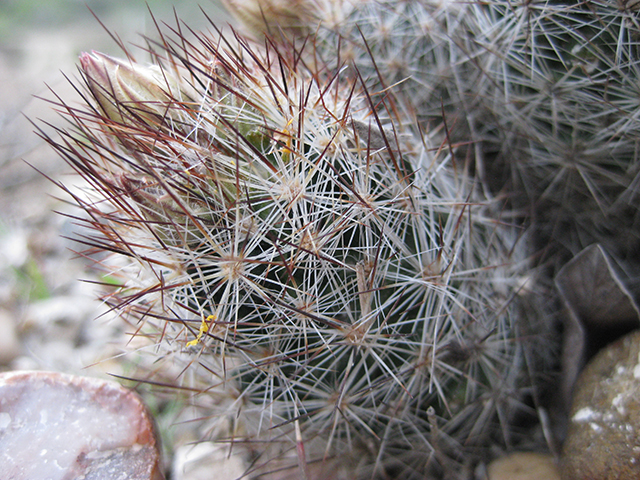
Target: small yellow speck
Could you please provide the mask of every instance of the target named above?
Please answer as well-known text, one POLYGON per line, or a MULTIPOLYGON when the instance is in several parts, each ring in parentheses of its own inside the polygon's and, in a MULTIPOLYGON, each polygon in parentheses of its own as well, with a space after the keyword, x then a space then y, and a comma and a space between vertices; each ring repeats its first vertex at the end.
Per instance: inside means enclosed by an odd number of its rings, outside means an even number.
POLYGON ((193 340, 188 342, 186 345, 188 347, 197 345, 200 341, 203 335, 208 332, 209 328, 209 324, 217 319, 217 315, 209 315, 206 319, 202 319, 201 323, 197 337, 193 340))

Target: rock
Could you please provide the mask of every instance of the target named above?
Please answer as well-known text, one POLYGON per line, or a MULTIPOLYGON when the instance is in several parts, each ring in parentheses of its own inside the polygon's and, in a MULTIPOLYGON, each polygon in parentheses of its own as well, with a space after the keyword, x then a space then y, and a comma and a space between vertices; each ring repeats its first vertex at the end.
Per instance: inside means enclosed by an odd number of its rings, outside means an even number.
POLYGON ((29 254, 27 244, 27 234, 22 228, 16 228, 0 235, 0 269, 5 270, 11 268, 20 268, 28 259, 29 254))
POLYGON ((197 444, 181 446, 176 450, 171 479, 176 480, 210 480, 214 478, 221 480, 242 478, 248 470, 247 466, 241 456, 233 451, 229 452, 229 445, 218 444, 211 442, 202 442, 197 444))
POLYGON ((114 382, 49 372, 32 372, 8 372, 0 374, 0 478, 16 480, 55 480, 72 479, 95 480, 162 480, 161 457, 152 419, 138 396, 114 382))
POLYGON ((529 452, 517 452, 493 461, 488 467, 488 480, 560 480, 560 474, 552 456, 548 454, 544 454, 529 452))
POLYGON ((607 344, 621 336, 640 327, 640 309, 629 286, 633 282, 623 273, 625 269, 599 244, 592 244, 580 252, 559 271, 555 278, 555 283, 565 308, 562 356, 562 374, 560 388, 561 402, 568 411, 571 400, 571 393, 578 376, 588 359, 607 344))
POLYGON ((640 479, 640 382, 640 331, 636 331, 623 337, 605 348, 592 359, 581 374, 576 384, 571 412, 569 429, 563 449, 563 456, 561 470, 563 480, 603 480, 607 479, 630 480, 640 479))
POLYGON ((15 322, 12 315, 6 309, 0 309, 0 365, 8 365, 20 354, 21 350, 20 340, 18 336, 15 322))
MULTIPOLYGON (((52 370, 83 375, 88 365, 96 366, 103 371, 100 361, 120 354, 117 346, 126 344, 123 322, 108 321, 116 314, 108 313, 100 316, 104 311, 94 297, 80 293, 73 295, 62 295, 52 297, 32 303, 25 308, 20 326, 20 335, 24 353, 29 355, 33 361, 29 363, 22 362, 12 363, 13 369, 52 370)), ((110 372, 117 373, 119 368, 110 372)))

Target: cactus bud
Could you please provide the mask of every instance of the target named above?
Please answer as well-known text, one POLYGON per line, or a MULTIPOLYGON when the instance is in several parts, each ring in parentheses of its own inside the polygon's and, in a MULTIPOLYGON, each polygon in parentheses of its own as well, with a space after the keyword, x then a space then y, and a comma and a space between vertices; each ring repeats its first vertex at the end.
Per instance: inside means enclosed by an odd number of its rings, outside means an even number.
POLYGON ((161 70, 157 67, 146 67, 94 51, 90 53, 82 53, 79 58, 88 86, 106 117, 118 124, 133 124, 142 122, 150 126, 162 123, 168 114, 175 116, 176 105, 195 100, 185 92, 184 86, 178 86, 178 81, 165 70, 161 70))

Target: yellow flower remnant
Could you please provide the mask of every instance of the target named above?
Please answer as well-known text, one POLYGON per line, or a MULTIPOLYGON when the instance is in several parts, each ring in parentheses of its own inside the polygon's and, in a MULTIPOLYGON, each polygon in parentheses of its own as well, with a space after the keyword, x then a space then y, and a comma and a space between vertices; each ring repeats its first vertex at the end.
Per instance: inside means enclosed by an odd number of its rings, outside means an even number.
POLYGON ((208 332, 210 323, 211 323, 217 319, 217 315, 210 315, 207 317, 202 319, 201 323, 197 337, 193 340, 188 342, 186 345, 188 347, 197 345, 200 342, 203 335, 208 332))

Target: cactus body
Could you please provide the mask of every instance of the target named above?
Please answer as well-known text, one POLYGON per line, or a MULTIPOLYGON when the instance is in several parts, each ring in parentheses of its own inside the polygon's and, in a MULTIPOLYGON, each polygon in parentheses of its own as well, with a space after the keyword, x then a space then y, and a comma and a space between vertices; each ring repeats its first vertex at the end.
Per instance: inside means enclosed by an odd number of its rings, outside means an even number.
POLYGON ((479 42, 496 52, 493 63, 483 69, 496 87, 486 98, 486 105, 500 121, 502 161, 497 164, 512 174, 510 184, 518 204, 529 209, 550 263, 560 265, 592 243, 599 242, 621 260, 634 260, 638 249, 637 208, 630 200, 635 194, 638 169, 637 138, 638 29, 635 12, 613 2, 595 2, 585 5, 563 2, 550 4, 526 3, 511 5, 501 2, 491 2, 483 12, 486 16, 483 23, 494 23, 494 28, 477 37, 479 42))
POLYGON ((550 325, 538 305, 525 313, 528 246, 509 222, 516 218, 532 225, 553 271, 591 242, 600 242, 616 259, 638 264, 638 24, 634 4, 603 2, 454 2, 367 0, 354 2, 285 0, 265 2, 228 0, 228 6, 254 30, 271 35, 262 49, 241 38, 162 36, 153 66, 87 53, 80 60, 93 107, 82 110, 62 105, 75 128, 51 143, 93 187, 87 198, 75 196, 97 234, 86 243, 115 253, 122 261, 112 264, 125 283, 109 300, 152 338, 163 358, 182 365, 181 383, 207 400, 212 437, 241 443, 259 457, 249 474, 264 473, 296 457, 301 467, 351 455, 354 467, 350 477, 414 478, 460 471, 460 464, 474 464, 492 443, 511 439, 511 415, 524 393, 535 395, 526 371, 546 359, 549 345, 530 348, 550 325), (508 210, 495 199, 505 194, 508 210))
POLYGON ((276 468, 271 461, 296 452, 301 466, 350 454, 361 458, 355 477, 387 475, 410 478, 456 470, 461 463, 473 464, 493 441, 509 441, 507 424, 530 383, 525 379, 525 341, 530 327, 518 320, 526 247, 516 229, 501 220, 499 204, 482 196, 464 165, 457 163, 444 138, 415 135, 362 83, 296 65, 274 49, 260 52, 241 39, 237 48, 224 50, 203 36, 196 45, 178 51, 163 37, 165 50, 151 67, 94 53, 81 56, 82 69, 95 106, 84 111, 64 106, 77 132, 65 132, 55 148, 93 187, 87 198, 76 197, 97 235, 86 242, 128 261, 113 264, 124 286, 109 298, 113 306, 138 325, 139 333, 154 338, 161 358, 184 364, 181 385, 210 398, 211 434, 216 440, 237 442, 261 454, 252 475, 276 468))
POLYGON ((440 2, 417 0, 396 2, 395 1, 325 2, 309 23, 309 29, 319 33, 310 40, 316 56, 330 61, 338 50, 341 60, 353 63, 371 90, 382 91, 392 86, 407 119, 416 117, 424 129, 445 122, 453 144, 467 145, 465 154, 473 158, 475 170, 487 192, 508 194, 515 212, 534 224, 544 256, 556 269, 592 242, 600 242, 618 259, 637 263, 638 238, 636 197, 638 169, 637 140, 638 29, 637 8, 632 2, 593 1, 587 5, 574 2, 440 2))

